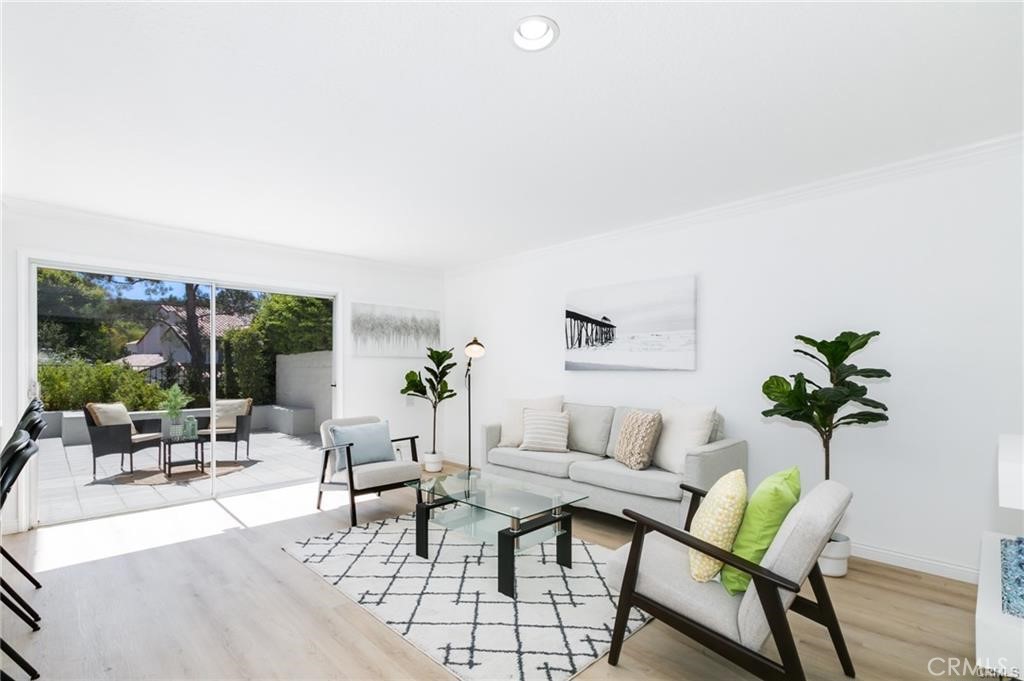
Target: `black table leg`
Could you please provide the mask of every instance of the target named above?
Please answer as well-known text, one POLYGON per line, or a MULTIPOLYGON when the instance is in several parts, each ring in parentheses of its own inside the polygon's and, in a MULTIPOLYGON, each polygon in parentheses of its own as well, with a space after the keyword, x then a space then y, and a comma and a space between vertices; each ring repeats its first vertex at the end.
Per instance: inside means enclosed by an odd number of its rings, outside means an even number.
POLYGON ((31 679, 38 679, 40 675, 37 670, 33 667, 5 641, 0 638, 0 650, 14 661, 25 673, 29 675, 31 679))
POLYGON ((30 604, 15 591, 12 586, 0 577, 0 588, 7 592, 22 609, 26 613, 34 620, 37 622, 41 620, 41 617, 36 610, 33 609, 30 604))
POLYGON ((4 593, 0 593, 0 603, 6 606, 28 625, 33 631, 39 631, 40 627, 30 616, 23 611, 10 599, 4 593))
POLYGON ((38 589, 42 586, 40 582, 5 549, 0 545, 0 555, 5 558, 27 579, 38 589))
POLYGON ((427 504, 420 502, 416 504, 415 523, 416 521, 416 552, 419 557, 426 559, 428 558, 428 524, 430 509, 427 504))
POLYGON ((510 598, 515 599, 516 595, 515 562, 515 546, 516 536, 510 528, 498 531, 498 591, 510 598))
POLYGON ((572 568, 572 515, 564 512, 559 516, 561 533, 556 537, 556 561, 558 565, 568 568, 572 568))

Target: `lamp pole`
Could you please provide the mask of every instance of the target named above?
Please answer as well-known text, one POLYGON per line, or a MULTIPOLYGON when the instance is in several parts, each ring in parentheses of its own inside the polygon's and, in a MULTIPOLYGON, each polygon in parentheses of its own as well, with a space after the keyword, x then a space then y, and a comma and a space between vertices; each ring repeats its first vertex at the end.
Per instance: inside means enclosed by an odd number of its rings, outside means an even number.
POLYGON ((467 396, 467 465, 466 478, 472 477, 472 409, 471 386, 471 372, 472 362, 474 358, 483 357, 486 351, 484 345, 474 336, 470 342, 465 345, 465 353, 468 359, 466 368, 465 377, 467 396))

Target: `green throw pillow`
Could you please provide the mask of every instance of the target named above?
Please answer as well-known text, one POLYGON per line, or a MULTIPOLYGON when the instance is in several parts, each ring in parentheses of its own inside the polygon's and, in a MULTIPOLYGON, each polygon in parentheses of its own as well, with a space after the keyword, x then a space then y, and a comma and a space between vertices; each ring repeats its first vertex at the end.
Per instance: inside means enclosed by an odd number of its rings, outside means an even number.
MULTIPOLYGON (((732 548, 732 552, 756 564, 760 563, 789 512, 798 502, 801 493, 799 469, 794 467, 769 476, 760 483, 751 496, 732 548)), ((751 575, 727 565, 721 570, 721 583, 733 595, 745 592, 751 580, 751 575)))

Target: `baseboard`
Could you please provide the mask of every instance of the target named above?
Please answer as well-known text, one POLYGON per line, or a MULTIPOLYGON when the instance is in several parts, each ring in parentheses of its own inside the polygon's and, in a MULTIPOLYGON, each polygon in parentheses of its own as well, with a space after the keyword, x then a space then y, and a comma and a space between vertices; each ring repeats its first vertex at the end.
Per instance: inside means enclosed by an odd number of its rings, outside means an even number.
POLYGON ((932 559, 916 556, 874 546, 852 542, 852 555, 874 561, 970 583, 978 583, 978 568, 949 563, 932 559))

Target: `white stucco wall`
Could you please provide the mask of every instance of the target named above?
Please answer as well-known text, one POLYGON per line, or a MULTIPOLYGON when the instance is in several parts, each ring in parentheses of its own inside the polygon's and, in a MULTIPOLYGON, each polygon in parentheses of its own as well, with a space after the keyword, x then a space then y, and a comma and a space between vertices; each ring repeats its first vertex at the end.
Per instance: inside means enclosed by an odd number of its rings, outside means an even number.
POLYGON ((289 355, 277 355, 276 360, 276 404, 288 407, 305 407, 314 409, 316 425, 329 418, 332 414, 331 397, 331 383, 333 354, 330 350, 289 355))

